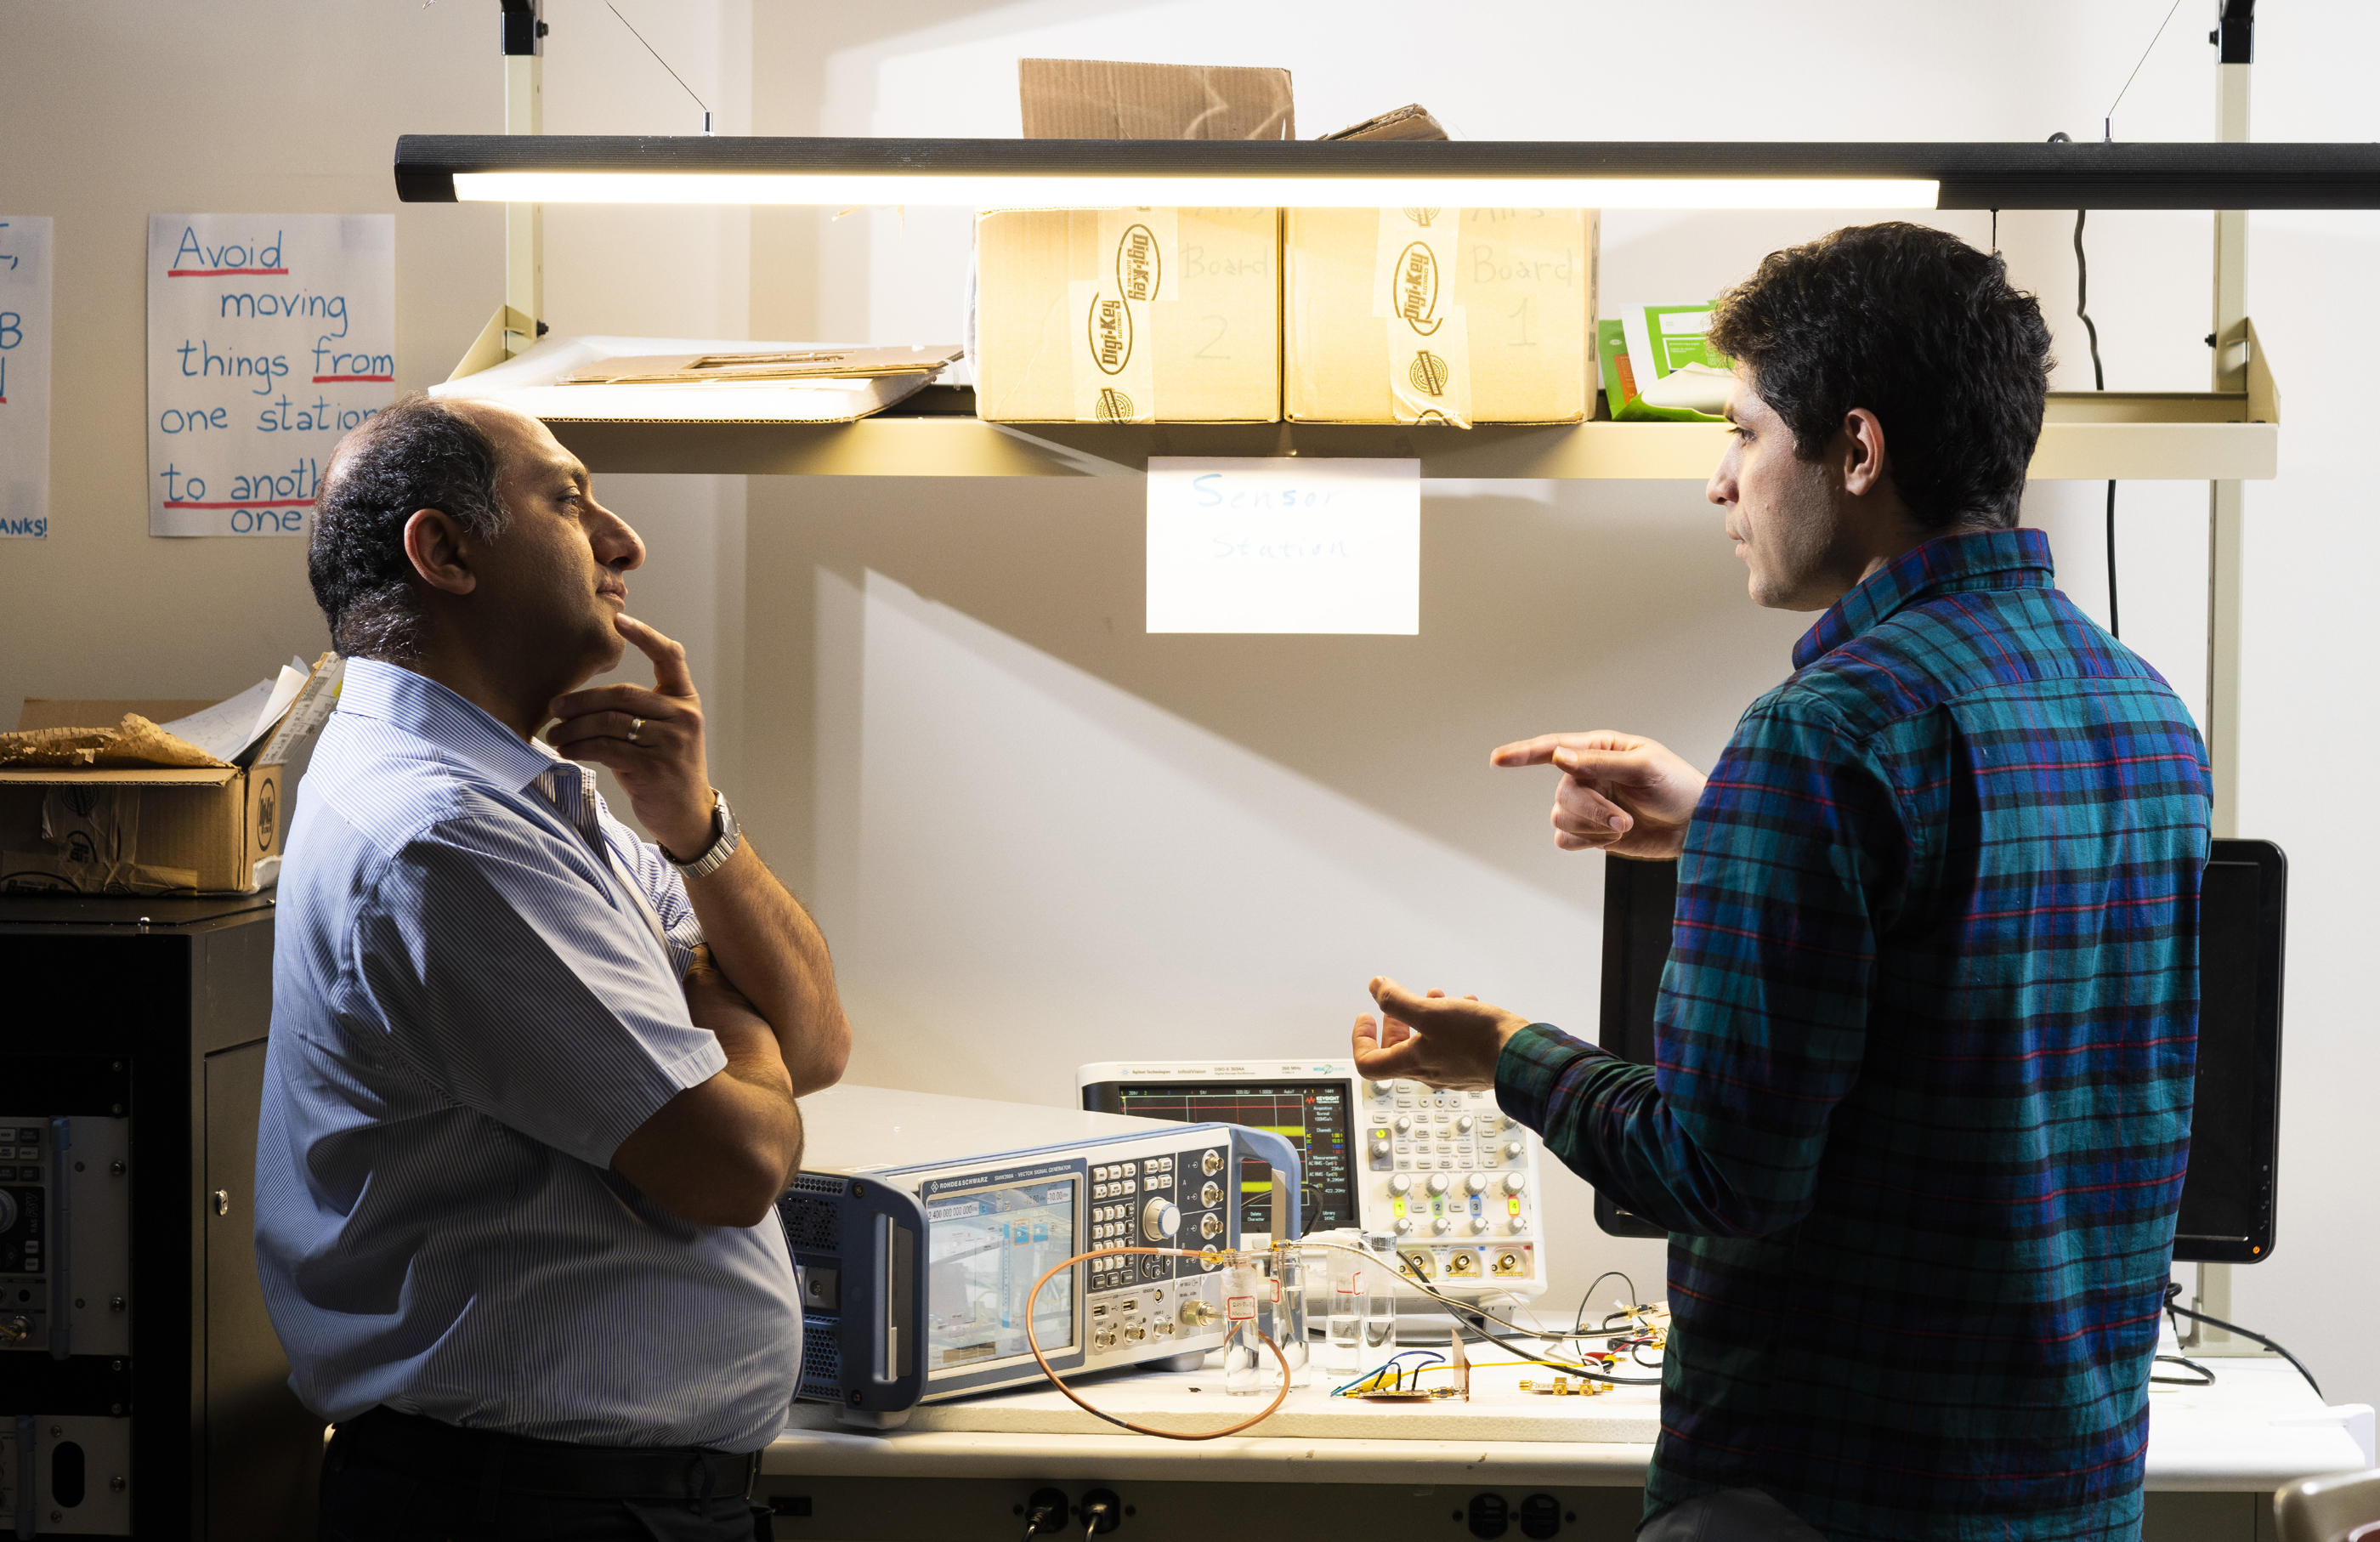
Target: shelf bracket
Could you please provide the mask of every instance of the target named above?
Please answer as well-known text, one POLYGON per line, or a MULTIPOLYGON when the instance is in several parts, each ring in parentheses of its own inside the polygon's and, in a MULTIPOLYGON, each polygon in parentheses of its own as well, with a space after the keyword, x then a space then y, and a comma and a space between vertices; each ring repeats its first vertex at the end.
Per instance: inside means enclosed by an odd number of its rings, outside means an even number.
MULTIPOLYGON (((506 135, 542 133, 542 46, 548 27, 542 17, 543 0, 500 0, 506 135)), ((504 312, 527 318, 527 327, 517 334, 508 330, 501 341, 505 358, 528 347, 545 330, 542 320, 542 206, 532 203, 505 204, 505 271, 504 312)))

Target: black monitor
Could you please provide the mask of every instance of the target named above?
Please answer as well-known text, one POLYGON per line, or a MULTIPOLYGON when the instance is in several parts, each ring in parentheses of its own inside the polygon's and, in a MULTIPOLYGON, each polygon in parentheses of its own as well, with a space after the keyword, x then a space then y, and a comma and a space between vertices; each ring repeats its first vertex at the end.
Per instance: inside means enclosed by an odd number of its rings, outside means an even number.
MULTIPOLYGON (((2191 1157, 2177 1226, 2175 1261, 2253 1263, 2270 1256, 2275 1243, 2286 862, 2277 845, 2261 840, 2216 840, 2203 881, 2201 915, 2201 1009, 2191 1157)), ((1663 967, 1668 960, 1676 895, 1676 863, 1607 858, 1599 1045, 1623 1059, 1644 1064, 1654 1060, 1654 1017, 1663 967)), ((1603 1231, 1621 1236, 1658 1237, 1667 1233, 1597 1193, 1595 1214, 1603 1231)))

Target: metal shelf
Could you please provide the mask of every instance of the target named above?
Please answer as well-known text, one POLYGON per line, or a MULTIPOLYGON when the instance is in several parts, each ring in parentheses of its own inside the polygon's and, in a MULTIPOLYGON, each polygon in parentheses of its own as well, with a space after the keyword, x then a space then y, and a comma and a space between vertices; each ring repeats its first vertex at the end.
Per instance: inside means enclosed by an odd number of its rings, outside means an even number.
MULTIPOLYGON (((1139 473, 1152 455, 1414 457, 1430 478, 1705 480, 1725 449, 1725 428, 1717 424, 1589 422, 1571 425, 1450 428, 1314 424, 993 424, 967 417, 884 415, 844 425, 549 421, 556 436, 596 472, 941 477, 1101 476, 1139 473)), ((2030 475, 2036 480, 2269 480, 2277 473, 2277 423, 2252 419, 2252 393, 2053 393, 2030 475)))

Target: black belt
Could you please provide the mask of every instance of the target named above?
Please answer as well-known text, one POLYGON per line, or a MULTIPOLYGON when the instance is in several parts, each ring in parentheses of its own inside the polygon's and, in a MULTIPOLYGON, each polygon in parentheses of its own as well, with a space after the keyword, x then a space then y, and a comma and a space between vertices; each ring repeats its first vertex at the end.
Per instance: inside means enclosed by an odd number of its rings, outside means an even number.
POLYGON ((450 1488, 623 1499, 706 1500, 750 1494, 759 1475, 760 1452, 735 1454, 698 1448, 623 1448, 590 1446, 460 1427, 382 1406, 338 1426, 332 1453, 334 1459, 392 1470, 450 1488))

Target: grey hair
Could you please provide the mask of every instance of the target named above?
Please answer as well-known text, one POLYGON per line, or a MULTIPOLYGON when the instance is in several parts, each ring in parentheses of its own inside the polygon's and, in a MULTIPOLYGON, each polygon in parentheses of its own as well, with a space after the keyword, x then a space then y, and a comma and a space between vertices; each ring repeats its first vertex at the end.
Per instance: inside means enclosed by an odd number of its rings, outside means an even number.
POLYGON ((427 507, 443 511, 476 539, 494 540, 505 530, 509 518, 498 494, 501 452, 484 430, 449 404, 415 392, 373 414, 341 441, 318 491, 308 562, 310 580, 338 651, 345 655, 410 664, 421 656, 425 616, 404 545, 404 528, 414 512, 427 507))

